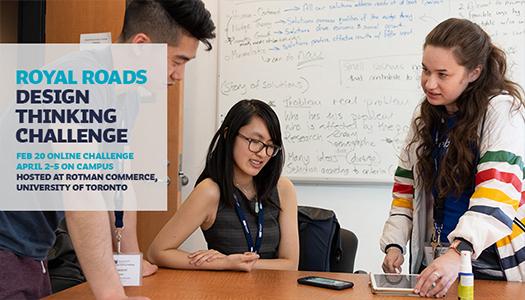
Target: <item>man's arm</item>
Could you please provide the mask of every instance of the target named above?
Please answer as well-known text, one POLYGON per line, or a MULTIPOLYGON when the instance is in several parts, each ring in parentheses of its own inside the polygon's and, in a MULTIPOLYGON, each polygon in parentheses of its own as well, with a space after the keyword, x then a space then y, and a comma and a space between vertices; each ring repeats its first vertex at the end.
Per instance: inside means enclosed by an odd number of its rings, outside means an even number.
MULTIPOLYGON (((124 228, 122 232, 121 249, 121 253, 137 253, 141 252, 139 248, 138 242, 137 229, 137 211, 124 211, 124 228)), ((142 276, 146 277, 155 274, 159 268, 156 265, 152 264, 147 260, 143 258, 142 263, 142 276)), ((116 228, 115 227, 115 216, 113 211, 109 211, 109 215, 111 226, 111 232, 114 233, 116 228)), ((113 247, 116 251, 117 248, 115 236, 116 235, 112 234, 112 239, 113 247)))
MULTIPOLYGON (((95 212, 73 211, 65 212, 69 231, 73 244, 84 273, 93 293, 97 299, 127 299, 114 264, 113 257, 110 228, 108 213, 104 211, 95 212)), ((135 299, 148 299, 140 297, 135 299)))

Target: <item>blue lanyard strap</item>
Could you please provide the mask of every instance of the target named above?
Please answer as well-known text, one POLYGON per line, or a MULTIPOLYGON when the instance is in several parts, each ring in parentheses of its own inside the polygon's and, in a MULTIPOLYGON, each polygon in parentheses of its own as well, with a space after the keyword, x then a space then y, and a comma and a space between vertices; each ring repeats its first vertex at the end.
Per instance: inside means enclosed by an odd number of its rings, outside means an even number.
POLYGON ((124 212, 122 211, 114 211, 115 219, 115 236, 117 244, 117 253, 121 254, 121 247, 122 233, 124 225, 123 218, 124 212))
POLYGON ((123 217, 124 213, 123 211, 114 211, 115 219, 115 226, 118 230, 119 229, 124 227, 123 221, 123 217))
POLYGON ((235 205, 235 209, 238 217, 243 227, 243 230, 248 247, 250 252, 259 252, 261 245, 263 235, 264 217, 264 212, 262 202, 257 201, 256 205, 260 206, 259 207, 257 229, 258 227, 258 231, 255 242, 255 247, 253 244, 253 238, 247 223, 244 212, 240 205, 237 195, 234 192, 235 205))
MULTIPOLYGON (((434 145, 435 149, 433 154, 434 166, 434 172, 435 170, 434 178, 437 178, 439 171, 439 167, 444 154, 448 149, 446 144, 448 139, 448 134, 443 135, 445 141, 441 141, 440 138, 439 129, 435 129, 434 134, 434 145), (440 147, 440 143, 443 143, 443 147, 440 147), (444 148, 446 150, 441 150, 440 148, 444 148)), ((434 197, 433 214, 435 228, 435 232, 437 232, 437 228, 438 224, 442 226, 444 217, 444 208, 438 205, 438 193, 434 183, 432 188, 432 192, 434 197)), ((441 205, 443 205, 444 199, 441 199, 441 205)))

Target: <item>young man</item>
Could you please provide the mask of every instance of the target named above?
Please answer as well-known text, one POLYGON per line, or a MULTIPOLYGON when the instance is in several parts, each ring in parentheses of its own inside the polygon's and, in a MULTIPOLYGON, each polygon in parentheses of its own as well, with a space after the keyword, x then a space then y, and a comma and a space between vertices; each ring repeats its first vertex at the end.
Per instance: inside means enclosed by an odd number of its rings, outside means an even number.
MULTIPOLYGON (((201 0, 134 0, 127 7, 120 42, 129 43, 168 43, 168 83, 183 79, 185 63, 194 58, 200 41, 207 45, 207 50, 211 49, 210 39, 214 38, 215 27, 208 12, 201 0)), ((50 293, 50 285, 46 267, 45 258, 54 241, 54 231, 63 215, 57 212, 27 211, 29 212, 0 211, 0 299, 34 299, 44 297, 50 293)), ((101 212, 67 211, 65 215, 72 240, 84 272, 94 294, 97 299, 127 299, 116 271, 112 255, 112 235, 108 213, 101 212)), ((136 235, 136 213, 126 213, 126 231, 124 237, 125 250, 138 250, 136 235)), ((133 299, 145 299, 140 296, 133 299)))

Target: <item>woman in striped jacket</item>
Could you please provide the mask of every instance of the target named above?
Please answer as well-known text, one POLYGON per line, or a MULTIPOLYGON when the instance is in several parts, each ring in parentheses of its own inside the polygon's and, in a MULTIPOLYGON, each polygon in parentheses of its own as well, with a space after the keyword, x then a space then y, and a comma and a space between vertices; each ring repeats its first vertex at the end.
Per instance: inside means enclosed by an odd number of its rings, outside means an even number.
POLYGON ((504 52, 492 44, 490 37, 477 25, 467 20, 448 19, 437 26, 427 35, 423 50, 421 85, 426 97, 416 110, 395 177, 392 207, 381 238, 381 248, 386 254, 383 264, 384 272, 399 272, 406 252, 406 245, 410 240, 410 273, 421 273, 415 291, 426 297, 443 297, 456 279, 460 265, 460 250, 472 251, 474 275, 478 278, 524 281, 525 277, 525 237, 523 224, 525 213, 522 197, 524 179, 525 133, 525 112, 522 87, 506 78, 506 58, 504 52))

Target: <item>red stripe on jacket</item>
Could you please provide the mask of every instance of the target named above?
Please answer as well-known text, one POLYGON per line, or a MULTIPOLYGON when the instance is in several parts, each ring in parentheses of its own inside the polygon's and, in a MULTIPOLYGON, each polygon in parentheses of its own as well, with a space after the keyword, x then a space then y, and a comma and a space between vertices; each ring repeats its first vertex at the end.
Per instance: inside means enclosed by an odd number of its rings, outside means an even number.
POLYGON ((492 168, 476 173, 476 186, 483 182, 493 179, 495 179, 501 182, 507 183, 511 183, 517 191, 521 193, 522 189, 522 182, 515 174, 506 172, 501 172, 496 169, 492 168))
POLYGON ((394 193, 411 194, 415 193, 414 192, 414 189, 412 185, 403 184, 399 183, 394 183, 393 190, 394 193))

